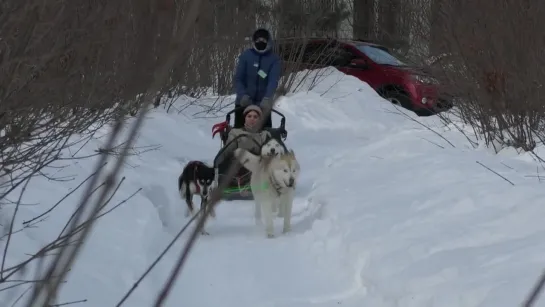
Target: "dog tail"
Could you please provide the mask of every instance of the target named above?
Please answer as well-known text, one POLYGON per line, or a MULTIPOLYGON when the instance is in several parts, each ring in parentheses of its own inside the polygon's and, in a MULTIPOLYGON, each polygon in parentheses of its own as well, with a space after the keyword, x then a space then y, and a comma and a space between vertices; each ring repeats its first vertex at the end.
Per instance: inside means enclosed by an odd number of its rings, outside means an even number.
POLYGON ((187 183, 185 186, 185 200, 191 211, 193 211, 192 195, 190 189, 190 183, 187 183))
POLYGON ((181 194, 181 192, 183 181, 183 173, 179 176, 178 181, 178 189, 181 194))

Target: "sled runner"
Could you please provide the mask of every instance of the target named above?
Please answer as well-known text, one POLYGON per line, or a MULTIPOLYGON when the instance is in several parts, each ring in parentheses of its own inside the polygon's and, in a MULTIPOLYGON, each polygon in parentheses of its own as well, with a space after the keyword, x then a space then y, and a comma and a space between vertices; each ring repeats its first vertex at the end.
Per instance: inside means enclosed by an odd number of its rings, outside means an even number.
MULTIPOLYGON (((214 159, 214 168, 216 168, 218 179, 218 183, 222 181, 228 170, 231 163, 235 161, 233 153, 230 153, 225 157, 224 162, 218 165, 217 159, 224 151, 227 146, 226 142, 228 137, 229 131, 234 128, 239 128, 230 126, 230 116, 238 109, 234 109, 226 114, 226 120, 217 124, 212 127, 212 138, 214 138, 216 134, 220 134, 221 143, 221 147, 214 159)), ((253 196, 250 185, 251 172, 245 168, 241 166, 236 176, 232 178, 224 192, 222 198, 228 200, 252 200, 253 196)), ((285 140, 287 137, 287 132, 285 129, 285 116, 278 111, 273 109, 271 113, 275 113, 281 117, 281 122, 279 128, 264 128, 263 130, 269 131, 271 135, 285 140)), ((242 138, 248 138, 248 135, 239 135, 228 144, 237 142, 242 138)), ((255 154, 259 155, 259 152, 252 152, 255 154)))

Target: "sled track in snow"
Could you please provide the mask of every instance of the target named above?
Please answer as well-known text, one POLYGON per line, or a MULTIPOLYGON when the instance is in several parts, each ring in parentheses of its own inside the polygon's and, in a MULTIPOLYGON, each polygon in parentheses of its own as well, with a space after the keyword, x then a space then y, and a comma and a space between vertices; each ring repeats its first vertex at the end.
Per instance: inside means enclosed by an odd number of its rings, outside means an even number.
MULTIPOLYGON (((226 201, 218 204, 217 210, 217 219, 210 219, 208 229, 211 234, 209 239, 220 237, 237 237, 239 236, 251 238, 262 238, 266 240, 264 232, 264 226, 256 226, 254 219, 254 200, 240 201, 226 201)), ((305 197, 303 198, 297 198, 294 200, 292 216, 292 232, 286 235, 281 234, 283 219, 278 217, 274 219, 275 231, 277 238, 288 237, 304 233, 312 228, 314 221, 322 218, 324 210, 323 204, 313 202, 305 197)))
POLYGON ((166 193, 165 188, 159 185, 151 185, 143 189, 143 194, 153 205, 157 211, 158 216, 164 228, 168 228, 171 225, 169 211, 170 206, 169 204, 169 200, 166 193))
MULTIPOLYGON (((210 218, 207 227, 210 231, 212 237, 235 236, 250 236, 263 235, 263 228, 254 224, 253 213, 254 200, 247 201, 223 201, 217 205, 217 219, 210 218)), ((185 204, 181 199, 171 200, 165 188, 159 185, 151 185, 143 189, 143 196, 149 200, 156 210, 164 229, 169 233, 174 234, 188 219, 183 214, 185 208, 185 204)), ((298 197, 294 199, 292 218, 292 233, 286 236, 300 234, 311 230, 314 222, 323 218, 325 207, 323 203, 314 201, 311 197, 298 197)), ((281 228, 282 218, 275 218, 275 229, 279 231, 281 228)), ((198 195, 194 200, 199 201, 198 195)))
POLYGON ((366 286, 362 275, 366 264, 366 258, 360 257, 354 267, 353 282, 352 286, 343 291, 317 296, 313 296, 289 299, 274 302, 274 307, 283 307, 281 306, 291 307, 295 304, 299 304, 303 306, 307 306, 310 305, 318 307, 340 306, 347 304, 351 306, 355 303, 359 305, 361 302, 361 298, 366 296, 368 292, 368 288, 366 286))
MULTIPOLYGON (((315 202, 312 197, 308 197, 305 201, 301 201, 304 205, 303 209, 292 212, 292 233, 303 233, 312 229, 313 223, 317 220, 321 220, 324 216, 325 208, 325 204, 321 202, 315 202)), ((301 206, 297 204, 301 203, 297 197, 294 202, 294 208, 298 208, 301 206)))

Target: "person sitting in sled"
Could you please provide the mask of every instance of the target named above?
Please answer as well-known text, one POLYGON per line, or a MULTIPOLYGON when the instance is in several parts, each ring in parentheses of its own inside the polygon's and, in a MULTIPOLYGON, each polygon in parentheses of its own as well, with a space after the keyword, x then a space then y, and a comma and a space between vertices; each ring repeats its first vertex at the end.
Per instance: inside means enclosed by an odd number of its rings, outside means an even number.
POLYGON ((243 110, 244 126, 241 128, 234 128, 230 130, 222 153, 218 158, 218 164, 222 164, 227 156, 228 156, 234 152, 236 148, 243 148, 252 152, 259 152, 261 148, 260 147, 271 135, 270 131, 268 130, 259 129, 258 125, 263 113, 260 107, 256 105, 249 105, 243 110), (236 141, 232 142, 235 138, 238 138, 236 141), (245 134, 245 137, 238 137, 245 134))
POLYGON ((245 120, 243 111, 245 106, 256 105, 260 107, 263 113, 269 114, 265 121, 263 127, 268 128, 272 128, 271 110, 273 106, 273 99, 276 92, 281 74, 281 62, 280 58, 273 50, 273 42, 271 33, 267 30, 263 28, 259 28, 252 34, 252 48, 248 48, 240 54, 237 65, 234 80, 236 90, 234 127, 239 128, 243 126, 245 120))

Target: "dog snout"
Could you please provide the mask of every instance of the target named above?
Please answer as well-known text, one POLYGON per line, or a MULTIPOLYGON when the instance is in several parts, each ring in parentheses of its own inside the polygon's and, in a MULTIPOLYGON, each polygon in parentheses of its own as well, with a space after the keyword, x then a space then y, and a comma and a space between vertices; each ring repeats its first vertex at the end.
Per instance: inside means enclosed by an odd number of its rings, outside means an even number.
POLYGON ((289 182, 289 187, 293 187, 295 182, 295 179, 292 177, 290 177, 289 182))
POLYGON ((275 154, 276 152, 275 148, 271 148, 271 151, 270 149, 271 154, 275 154))

